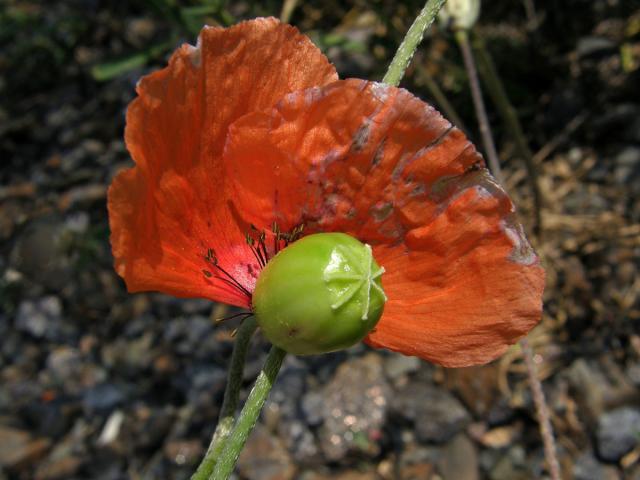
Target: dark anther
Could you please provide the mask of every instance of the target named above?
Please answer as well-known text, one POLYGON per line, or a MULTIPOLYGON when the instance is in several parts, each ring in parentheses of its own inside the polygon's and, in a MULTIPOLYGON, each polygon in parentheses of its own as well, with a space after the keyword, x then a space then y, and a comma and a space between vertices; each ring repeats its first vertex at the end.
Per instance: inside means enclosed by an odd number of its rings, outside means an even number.
POLYGON ((280 231, 277 222, 273 222, 272 226, 273 240, 273 247, 274 255, 278 253, 279 252, 280 236, 280 231))
MULTIPOLYGON (((263 239, 263 235, 259 236, 258 244, 256 247, 256 241, 248 232, 245 236, 246 241, 250 248, 260 267, 264 267, 268 260, 268 256, 266 250, 263 252, 261 248, 261 244, 260 242, 264 243, 263 239)), ((252 230, 258 231, 253 225, 251 225, 252 230)))
POLYGON ((273 236, 273 247, 270 253, 267 244, 267 234, 264 230, 260 230, 253 224, 250 225, 250 232, 245 235, 245 240, 258 264, 260 268, 264 268, 267 264, 272 255, 276 255, 282 248, 287 246, 301 237, 303 230, 302 224, 294 228, 291 232, 285 233, 281 231, 277 223, 274 221, 271 227, 271 232, 273 236))
POLYGON ((207 253, 205 257, 205 261, 214 265, 217 265, 217 255, 216 257, 214 250, 211 248, 207 248, 207 253))
POLYGON ((259 246, 262 250, 263 257, 265 261, 264 263, 266 266, 267 260, 268 262, 269 256, 267 250, 265 241, 266 237, 266 235, 264 231, 262 231, 259 236, 258 244, 259 246))

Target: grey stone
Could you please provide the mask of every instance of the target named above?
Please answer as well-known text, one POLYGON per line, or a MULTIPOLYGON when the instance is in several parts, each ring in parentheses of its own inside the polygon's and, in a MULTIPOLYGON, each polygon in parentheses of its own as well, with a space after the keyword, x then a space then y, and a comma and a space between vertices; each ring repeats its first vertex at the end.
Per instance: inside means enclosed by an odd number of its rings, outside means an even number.
POLYGON ((629 407, 621 407, 603 414, 599 420, 597 430, 597 436, 598 454, 603 460, 611 462, 617 462, 620 458, 631 450, 637 445, 640 432, 640 410, 629 407))
POLYGON ((165 333, 165 339, 174 344, 176 352, 181 354, 194 356, 201 358, 206 355, 208 348, 208 341, 210 336, 213 332, 213 325, 211 321, 205 317, 197 315, 189 317, 180 317, 171 321, 165 333))
POLYGON ((507 451, 496 463, 490 472, 489 477, 492 480, 529 480, 533 477, 526 464, 526 454, 524 450, 521 446, 514 446, 507 451))
POLYGON ((283 443, 292 456, 296 463, 303 463, 307 464, 314 463, 319 463, 322 459, 317 442, 314 435, 304 422, 296 420, 290 421, 283 421, 278 428, 278 432, 283 443))
POLYGON ((632 146, 629 146, 622 150, 615 158, 614 180, 621 185, 628 186, 634 194, 640 192, 640 187, 638 184, 638 179, 640 176, 640 148, 632 146))
POLYGON ((395 353, 393 353, 386 359, 384 367, 385 372, 390 379, 395 379, 404 375, 417 371, 420 366, 420 360, 416 357, 407 356, 395 353))
POLYGON ((16 316, 16 328, 37 338, 46 338, 50 340, 57 340, 59 336, 62 311, 62 304, 59 298, 55 296, 46 296, 36 300, 26 300, 20 303, 16 316))
POLYGON ((441 449, 434 447, 421 447, 411 443, 407 445, 406 444, 398 462, 398 480, 414 480, 431 479, 435 471, 438 460, 442 457, 442 453, 441 449))
POLYGON ((323 416, 324 422, 320 429, 319 436, 323 452, 329 460, 336 461, 343 459, 351 450, 362 454, 375 456, 379 453, 383 427, 391 394, 391 390, 384 376, 381 358, 377 354, 371 353, 362 357, 348 360, 338 368, 334 377, 324 390, 323 416))
POLYGON ((573 476, 574 480, 618 480, 619 476, 615 468, 599 463, 598 461, 591 452, 583 452, 575 461, 573 468, 573 476))
POLYGON ((66 346, 62 346, 51 351, 48 356, 46 362, 47 369, 51 374, 53 378, 56 382, 62 383, 71 376, 73 377, 77 376, 82 366, 81 359, 81 355, 79 351, 73 348, 66 346))
POLYGON ((275 384, 266 403, 266 407, 278 411, 279 416, 288 419, 299 418, 298 406, 304 394, 306 387, 306 377, 308 373, 303 363, 293 356, 287 357, 275 384))
POLYGON ((240 472, 245 478, 249 478, 253 480, 289 480, 294 477, 296 469, 287 451, 283 446, 277 437, 275 437, 262 425, 257 425, 248 440, 238 460, 238 468, 240 472))
POLYGON ((317 426, 321 424, 323 420, 323 410, 324 399, 322 394, 317 391, 309 391, 302 397, 301 407, 303 414, 308 425, 313 426, 317 426))
POLYGON ((444 447, 442 456, 438 464, 439 469, 444 479, 468 480, 479 480, 479 463, 477 450, 473 443, 463 434, 458 434, 444 447))
POLYGON ((636 362, 628 366, 626 370, 626 374, 629 379, 636 387, 640 387, 640 362, 636 362))
POLYGON ((30 223, 17 240, 11 253, 11 264, 14 268, 27 276, 30 280, 43 285, 55 291, 60 291, 68 284, 72 271, 72 263, 69 254, 70 241, 73 234, 64 225, 59 216, 41 217, 30 223))
POLYGON ((403 389, 395 399, 393 407, 397 414, 414 422, 416 433, 419 440, 427 442, 442 443, 447 441, 464 428, 470 421, 470 416, 460 401, 447 391, 425 383, 413 382, 403 389))
POLYGON ((90 414, 93 413, 104 414, 109 413, 119 406, 125 401, 126 397, 124 390, 113 383, 101 383, 87 390, 83 397, 83 405, 86 412, 90 414))

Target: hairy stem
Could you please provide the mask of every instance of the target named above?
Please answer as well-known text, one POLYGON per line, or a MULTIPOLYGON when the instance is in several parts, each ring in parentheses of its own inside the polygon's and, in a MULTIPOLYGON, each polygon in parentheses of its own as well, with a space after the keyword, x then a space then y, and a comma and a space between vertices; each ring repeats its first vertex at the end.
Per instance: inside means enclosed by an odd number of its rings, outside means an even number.
POLYGON ((552 480, 560 480, 560 470, 553 431, 545 398, 541 383, 537 374, 537 369, 533 357, 533 353, 527 339, 523 338, 520 343, 523 353, 528 374, 529 382, 537 414, 544 447, 545 457, 548 463, 549 473, 552 480))
POLYGON ((285 356, 286 352, 278 347, 272 346, 266 361, 240 414, 232 432, 226 440, 224 449, 216 463, 213 471, 208 480, 226 480, 233 471, 241 451, 244 446, 249 435, 256 423, 262 408, 274 383, 285 356))
POLYGON ((446 0, 427 0, 425 5, 409 29, 390 64, 382 82, 394 86, 398 86, 419 44, 422 40, 425 31, 433 22, 439 11, 444 4, 446 0))
POLYGON ((244 320, 237 331, 235 343, 230 363, 226 388, 217 426, 204 459, 190 480, 203 480, 208 479, 215 466, 217 460, 225 445, 225 442, 232 430, 239 401, 239 395, 242 382, 243 372, 247 354, 251 338, 257 327, 257 322, 253 316, 244 320))
POLYGON ((457 30, 455 33, 456 40, 461 50, 465 67, 467 71, 472 97, 484 148, 489 167, 495 178, 504 186, 505 184, 500 165, 496 148, 493 139, 480 85, 473 55, 470 45, 467 30, 457 30))

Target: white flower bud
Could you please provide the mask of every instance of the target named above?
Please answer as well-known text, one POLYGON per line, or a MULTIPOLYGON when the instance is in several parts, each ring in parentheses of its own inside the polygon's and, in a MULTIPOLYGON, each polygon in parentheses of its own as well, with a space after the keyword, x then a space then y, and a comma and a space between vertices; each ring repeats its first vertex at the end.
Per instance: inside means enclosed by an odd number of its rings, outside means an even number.
POLYGON ((480 11, 480 0, 447 0, 445 4, 439 13, 439 21, 445 26, 454 30, 462 29, 467 30, 473 27, 478 18, 480 11))

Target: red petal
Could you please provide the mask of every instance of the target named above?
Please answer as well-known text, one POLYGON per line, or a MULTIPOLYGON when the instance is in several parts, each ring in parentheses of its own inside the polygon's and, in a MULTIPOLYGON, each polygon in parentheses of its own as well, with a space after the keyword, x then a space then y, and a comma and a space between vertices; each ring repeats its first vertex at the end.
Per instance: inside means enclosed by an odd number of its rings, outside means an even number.
POLYGON ((417 356, 451 367, 488 362, 530 329, 540 318, 544 274, 516 222, 511 201, 484 169, 482 159, 460 131, 452 126, 433 109, 404 90, 368 82, 350 80, 287 95, 272 112, 247 115, 232 125, 225 151, 225 164, 236 194, 233 198, 239 212, 248 221, 265 226, 277 219, 286 229, 303 222, 309 231, 344 231, 373 245, 378 262, 388 270, 382 280, 389 299, 380 323, 367 339, 370 344, 417 356))
POLYGON ((452 368, 490 362, 540 321, 544 284, 544 272, 515 219, 511 202, 485 170, 468 173, 460 179, 455 179, 455 191, 439 204, 440 211, 426 224, 408 232, 402 245, 374 247, 375 259, 388 270, 382 282, 389 298, 382 321, 366 339, 368 344, 423 358, 452 368))
POLYGON ((294 28, 280 23, 274 19, 256 19, 225 29, 206 27, 201 33, 197 48, 185 44, 173 54, 168 67, 143 78, 137 87, 138 97, 129 107, 127 114, 126 143, 137 167, 117 175, 109 191, 109 206, 112 247, 117 271, 125 280, 130 291, 157 290, 179 296, 196 296, 243 306, 249 305, 246 296, 219 279, 207 276, 203 271, 213 269, 203 258, 210 247, 214 249, 222 266, 227 269, 248 289, 252 289, 256 278, 252 271, 254 260, 244 242, 244 231, 229 208, 220 157, 229 124, 249 112, 270 107, 285 94, 295 90, 328 83, 337 78, 335 71, 318 49, 294 28))

